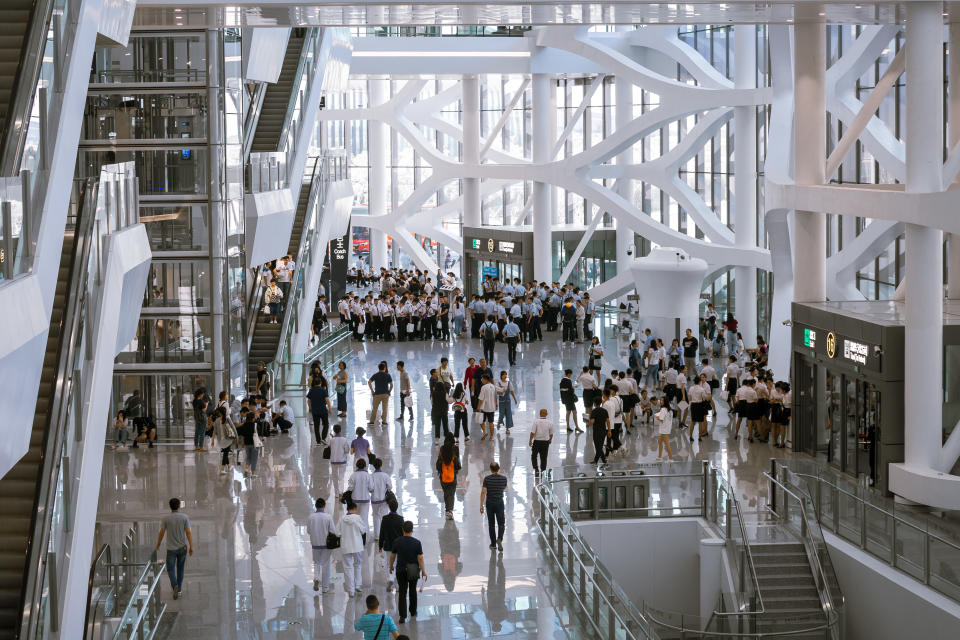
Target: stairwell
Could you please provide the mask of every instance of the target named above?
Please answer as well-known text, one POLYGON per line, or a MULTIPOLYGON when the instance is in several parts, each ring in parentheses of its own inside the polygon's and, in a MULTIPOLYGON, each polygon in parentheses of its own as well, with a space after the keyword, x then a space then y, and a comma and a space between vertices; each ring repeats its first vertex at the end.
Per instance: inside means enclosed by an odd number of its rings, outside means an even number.
MULTIPOLYGON (((825 620, 825 616, 808 557, 802 543, 751 543, 750 548, 757 575, 758 584, 765 612, 758 623, 757 631, 784 632, 806 629, 825 620)), ((815 633, 790 635, 791 638, 823 638, 825 633, 821 630, 815 633)))

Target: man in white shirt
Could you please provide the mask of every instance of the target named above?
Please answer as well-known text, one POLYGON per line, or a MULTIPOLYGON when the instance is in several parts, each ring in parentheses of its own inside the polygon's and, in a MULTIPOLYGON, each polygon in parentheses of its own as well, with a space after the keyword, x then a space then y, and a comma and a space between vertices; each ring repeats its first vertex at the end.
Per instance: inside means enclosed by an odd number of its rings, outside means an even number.
POLYGON ((536 475, 540 475, 541 471, 546 470, 549 446, 552 441, 555 429, 551 421, 547 420, 548 410, 542 407, 539 413, 539 418, 535 419, 531 426, 529 441, 531 448, 531 458, 533 467, 536 475))
POLYGON ((609 423, 609 427, 612 437, 609 447, 610 453, 617 451, 621 445, 621 436, 623 417, 622 400, 616 396, 616 387, 605 388, 604 393, 602 407, 607 411, 609 423))
POLYGON ((334 435, 330 441, 329 448, 330 446, 331 479, 333 484, 334 494, 339 500, 343 479, 345 473, 350 447, 349 441, 342 433, 342 424, 334 424, 334 435))
POLYGON ((371 503, 374 533, 374 541, 379 540, 382 517, 389 512, 386 502, 386 493, 393 490, 389 475, 382 470, 382 460, 377 457, 372 464, 374 470, 370 477, 371 491, 371 503))
POLYGON ((330 533, 337 535, 336 526, 331 515, 325 512, 325 500, 318 497, 315 503, 316 510, 309 518, 307 527, 312 549, 314 573, 313 587, 314 591, 319 591, 322 583, 322 593, 329 593, 331 586, 331 562, 332 550, 327 548, 327 538, 330 533))
POLYGON ((273 417, 273 425, 283 433, 287 433, 294 425, 295 416, 292 410, 287 404, 285 400, 281 400, 279 404, 279 410, 273 417))
POLYGON ((481 425, 482 435, 481 441, 489 436, 492 440, 493 434, 493 425, 494 413, 497 407, 497 394, 496 389, 489 375, 486 374, 481 377, 481 388, 478 397, 478 402, 477 406, 479 411, 483 416, 481 425))

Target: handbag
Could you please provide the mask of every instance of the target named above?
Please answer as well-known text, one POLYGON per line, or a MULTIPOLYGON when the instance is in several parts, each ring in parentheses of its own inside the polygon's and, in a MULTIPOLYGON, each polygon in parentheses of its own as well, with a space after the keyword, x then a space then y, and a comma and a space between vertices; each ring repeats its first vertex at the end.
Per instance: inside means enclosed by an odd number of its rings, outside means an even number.
POLYGON ((409 563, 405 565, 405 574, 407 581, 411 582, 416 581, 419 577, 419 568, 417 564, 409 563))
POLYGON ((729 393, 727 390, 723 390, 720 394, 720 398, 722 401, 727 402, 729 397, 729 393))
POLYGON ((590 359, 591 363, 591 368, 598 369, 602 368, 602 356, 598 355, 592 355, 590 359))
POLYGON ((346 392, 346 386, 343 382, 338 382, 335 387, 335 392, 338 394, 342 394, 346 392))
POLYGON ((335 549, 340 548, 341 544, 341 537, 333 533, 334 532, 329 532, 327 536, 325 546, 329 549, 335 549))
POLYGON ((328 445, 329 446, 325 446, 322 452, 322 458, 328 461, 331 457, 331 447, 328 445))
POLYGON ((365 332, 365 324, 366 323, 362 322, 358 325, 357 332, 359 335, 363 335, 365 332))
POLYGON ((408 393, 404 398, 403 403, 405 407, 409 407, 412 408, 413 406, 412 396, 408 393))
POLYGON ((479 425, 483 423, 483 414, 479 412, 475 412, 473 415, 474 415, 474 423, 479 425))
POLYGON ((266 303, 262 309, 262 313, 266 314, 270 314, 270 307, 269 303, 266 303))
POLYGON ((253 446, 256 448, 263 448, 263 442, 259 435, 255 431, 253 434, 253 446))
POLYGON ((415 329, 414 323, 413 322, 409 322, 406 326, 406 333, 409 334, 414 333, 415 329))
POLYGON ((677 404, 679 410, 684 410, 688 409, 690 405, 687 401, 683 400, 677 404))

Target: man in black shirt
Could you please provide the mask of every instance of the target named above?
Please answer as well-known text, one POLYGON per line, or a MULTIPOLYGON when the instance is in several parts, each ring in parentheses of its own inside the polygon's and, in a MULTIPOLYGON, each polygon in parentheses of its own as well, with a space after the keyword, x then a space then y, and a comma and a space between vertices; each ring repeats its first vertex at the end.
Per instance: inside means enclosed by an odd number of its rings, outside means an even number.
POLYGON ((500 465, 496 462, 490 462, 490 474, 484 478, 481 493, 481 515, 486 509, 491 549, 498 548, 501 553, 503 550, 502 542, 504 530, 505 511, 503 498, 508 484, 506 476, 500 474, 500 465))
POLYGON ((589 422, 592 429, 593 441, 595 447, 596 453, 592 463, 595 464, 600 460, 606 464, 606 456, 604 450, 604 443, 608 438, 612 440, 612 432, 609 427, 608 413, 602 406, 602 397, 597 396, 594 400, 589 422))
POLYGON ((386 502, 389 509, 389 513, 383 516, 380 528, 380 536, 378 543, 380 551, 391 551, 394 541, 403 535, 402 527, 404 522, 402 516, 397 513, 398 509, 398 502, 392 495, 387 497, 386 502))
POLYGON ((692 330, 688 328, 685 332, 685 336, 681 343, 683 350, 684 364, 687 366, 688 376, 696 376, 696 369, 698 350, 698 339, 692 335, 692 330))
POLYGON ((407 598, 409 594, 410 617, 416 617, 417 599, 416 585, 419 578, 426 578, 422 547, 420 541, 412 536, 413 526, 412 521, 405 521, 402 526, 403 536, 393 541, 390 563, 390 573, 396 565, 396 576, 398 587, 398 603, 399 623, 404 623, 407 615, 407 598))
POLYGON ((377 373, 373 374, 368 381, 368 386, 373 397, 373 401, 368 422, 368 426, 374 426, 378 413, 378 407, 382 425, 386 427, 388 415, 388 404, 390 395, 393 389, 393 385, 392 378, 387 371, 387 366, 386 362, 380 362, 377 373))

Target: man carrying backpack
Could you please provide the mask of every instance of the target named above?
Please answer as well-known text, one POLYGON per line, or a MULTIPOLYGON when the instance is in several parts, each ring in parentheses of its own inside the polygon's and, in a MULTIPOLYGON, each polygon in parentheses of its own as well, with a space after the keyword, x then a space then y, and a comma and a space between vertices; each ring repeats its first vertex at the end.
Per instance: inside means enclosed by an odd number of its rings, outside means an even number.
POLYGON ((488 315, 486 321, 480 326, 480 332, 484 356, 488 363, 492 364, 494 360, 494 350, 495 342, 500 330, 493 315, 488 315))

